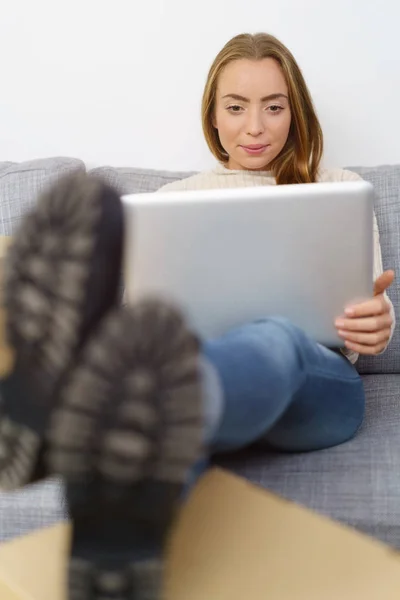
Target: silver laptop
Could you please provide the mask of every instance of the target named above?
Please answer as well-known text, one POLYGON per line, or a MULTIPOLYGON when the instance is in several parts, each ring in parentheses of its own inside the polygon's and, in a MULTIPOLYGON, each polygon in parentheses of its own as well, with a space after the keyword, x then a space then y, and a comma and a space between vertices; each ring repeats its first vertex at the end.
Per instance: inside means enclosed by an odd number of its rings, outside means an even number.
POLYGON ((342 346, 333 323, 348 303, 364 300, 372 295, 373 286, 373 189, 369 182, 353 182, 309 184, 129 195, 123 197, 126 214, 125 278, 127 301, 133 303, 145 297, 154 296, 172 300, 184 310, 191 324, 203 338, 219 336, 233 328, 252 321, 278 315, 286 317, 320 343, 332 347, 342 346))

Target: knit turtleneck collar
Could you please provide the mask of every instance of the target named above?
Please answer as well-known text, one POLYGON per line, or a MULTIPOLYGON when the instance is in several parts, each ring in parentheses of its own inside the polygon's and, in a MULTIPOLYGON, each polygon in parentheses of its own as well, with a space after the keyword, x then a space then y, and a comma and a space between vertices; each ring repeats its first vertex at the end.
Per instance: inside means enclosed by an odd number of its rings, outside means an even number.
POLYGON ((234 174, 249 174, 256 177, 259 176, 269 177, 273 177, 272 171, 268 171, 266 170, 262 171, 254 170, 230 169, 226 167, 223 163, 218 163, 214 169, 214 173, 227 175, 234 174))

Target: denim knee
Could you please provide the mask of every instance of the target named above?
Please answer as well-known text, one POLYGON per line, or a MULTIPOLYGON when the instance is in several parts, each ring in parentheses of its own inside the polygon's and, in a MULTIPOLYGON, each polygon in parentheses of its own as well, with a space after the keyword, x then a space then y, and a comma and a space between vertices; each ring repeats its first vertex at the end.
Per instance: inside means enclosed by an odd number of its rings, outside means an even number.
POLYGON ((258 440, 279 418, 287 408, 294 394, 303 383, 304 376, 297 346, 294 342, 294 329, 289 321, 279 318, 268 318, 247 324, 231 331, 223 337, 205 343, 203 347, 204 354, 218 375, 223 393, 223 416, 212 442, 213 449, 217 451, 242 447, 258 440))
POLYGON ((303 452, 319 450, 337 446, 350 440, 357 434, 363 422, 365 411, 365 394, 362 380, 358 375, 342 380, 338 377, 329 379, 316 376, 307 376, 305 385, 297 393, 288 409, 269 431, 263 436, 263 440, 278 450, 289 452, 303 452))
MULTIPOLYGON (((261 326, 263 323, 269 328, 272 326, 282 333, 279 336, 279 342, 288 352, 288 354, 294 353, 297 355, 297 359, 302 357, 305 350, 309 349, 315 344, 300 327, 296 326, 291 320, 285 317, 277 316, 272 316, 255 322, 261 326)), ((274 352, 272 348, 270 352, 274 352)))
POLYGON ((357 433, 363 421, 365 409, 365 396, 363 382, 353 365, 339 352, 335 352, 319 345, 289 320, 281 317, 272 317, 272 321, 286 332, 286 337, 296 352, 302 372, 302 384, 293 397, 292 401, 283 415, 262 438, 278 449, 285 451, 310 451, 336 446, 349 440, 357 433))

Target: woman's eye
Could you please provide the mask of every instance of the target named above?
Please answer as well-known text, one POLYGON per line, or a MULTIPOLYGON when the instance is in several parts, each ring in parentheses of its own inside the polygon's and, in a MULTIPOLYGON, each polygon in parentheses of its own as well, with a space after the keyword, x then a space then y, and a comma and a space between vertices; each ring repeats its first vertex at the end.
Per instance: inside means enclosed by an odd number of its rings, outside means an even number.
MULTIPOLYGON (((243 107, 239 105, 231 105, 227 107, 228 111, 235 114, 238 114, 243 111, 243 107)), ((283 107, 279 105, 272 105, 267 107, 268 111, 274 114, 276 114, 280 113, 283 109, 283 107)))
POLYGON ((227 110, 234 113, 239 113, 242 109, 242 107, 238 105, 232 105, 227 107, 227 110))

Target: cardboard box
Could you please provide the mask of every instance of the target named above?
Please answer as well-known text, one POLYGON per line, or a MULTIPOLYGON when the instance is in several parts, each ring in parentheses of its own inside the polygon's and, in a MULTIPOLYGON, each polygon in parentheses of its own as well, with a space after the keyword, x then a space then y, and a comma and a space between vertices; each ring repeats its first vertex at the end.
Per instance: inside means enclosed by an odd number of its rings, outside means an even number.
MULTIPOLYGON (((400 561, 397 553, 384 545, 272 494, 222 470, 214 469, 206 474, 197 485, 183 509, 171 539, 167 571, 166 600, 398 600, 400 596, 400 561)), ((0 549, 0 568, 1 600, 65 600, 65 568, 70 530, 69 524, 62 524, 4 544, 0 549)))

